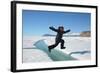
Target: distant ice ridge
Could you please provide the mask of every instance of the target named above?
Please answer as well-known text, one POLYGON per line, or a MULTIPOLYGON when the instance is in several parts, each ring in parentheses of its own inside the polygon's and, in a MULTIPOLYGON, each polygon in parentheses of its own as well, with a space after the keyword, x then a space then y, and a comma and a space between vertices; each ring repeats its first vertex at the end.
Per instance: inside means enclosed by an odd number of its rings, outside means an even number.
MULTIPOLYGON (((36 47, 33 45, 35 42, 42 39, 45 39, 48 45, 53 44, 55 43, 55 37, 50 37, 49 35, 48 37, 42 37, 42 36, 25 36, 23 37, 23 48, 27 48, 28 47, 29 48, 29 47, 36 47)), ((91 38, 90 37, 65 37, 63 38, 65 40, 65 44, 73 45, 73 43, 76 43, 77 46, 79 42, 83 42, 83 43, 90 43, 91 42, 91 38), (70 44, 69 43, 70 43, 70 44), (72 44, 71 44, 72 43, 72 44)))

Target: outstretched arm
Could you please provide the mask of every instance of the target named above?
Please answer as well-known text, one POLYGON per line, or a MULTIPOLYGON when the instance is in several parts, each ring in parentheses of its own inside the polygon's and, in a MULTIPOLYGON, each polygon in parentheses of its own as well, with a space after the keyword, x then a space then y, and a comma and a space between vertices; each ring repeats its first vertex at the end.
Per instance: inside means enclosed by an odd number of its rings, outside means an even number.
POLYGON ((53 27, 49 27, 50 29, 56 32, 59 31, 53 27))
POLYGON ((70 32, 70 28, 69 30, 64 31, 64 33, 66 33, 70 32))

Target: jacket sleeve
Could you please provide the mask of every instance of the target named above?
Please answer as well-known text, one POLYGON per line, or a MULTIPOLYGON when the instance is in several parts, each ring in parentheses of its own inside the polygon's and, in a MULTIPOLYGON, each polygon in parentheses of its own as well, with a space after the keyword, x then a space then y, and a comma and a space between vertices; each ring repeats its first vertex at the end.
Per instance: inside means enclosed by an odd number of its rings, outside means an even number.
POLYGON ((50 27, 48 28, 54 31, 57 32, 59 31, 53 27, 50 27))
POLYGON ((69 30, 64 31, 64 33, 66 33, 70 32, 70 28, 69 30))

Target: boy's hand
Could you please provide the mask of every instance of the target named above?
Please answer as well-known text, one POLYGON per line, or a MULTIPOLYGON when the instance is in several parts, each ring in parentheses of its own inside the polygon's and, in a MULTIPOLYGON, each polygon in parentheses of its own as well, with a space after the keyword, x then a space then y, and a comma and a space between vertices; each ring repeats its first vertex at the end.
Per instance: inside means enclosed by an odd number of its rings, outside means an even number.
POLYGON ((72 30, 69 30, 71 29, 67 30, 69 32, 72 30))
POLYGON ((48 27, 51 29, 54 27, 52 26, 48 27))

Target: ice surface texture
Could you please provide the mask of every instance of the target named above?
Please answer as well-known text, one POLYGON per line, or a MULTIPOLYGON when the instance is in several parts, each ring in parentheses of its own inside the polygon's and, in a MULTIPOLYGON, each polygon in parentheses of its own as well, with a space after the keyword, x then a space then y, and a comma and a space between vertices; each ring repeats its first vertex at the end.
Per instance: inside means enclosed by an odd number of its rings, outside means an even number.
POLYGON ((41 40, 37 41, 34 45, 39 49, 47 53, 50 58, 54 61, 59 61, 72 60, 76 60, 76 58, 72 57, 72 56, 62 52, 63 51, 56 50, 58 49, 54 49, 50 52, 49 53, 48 48, 47 44, 43 41, 45 40, 41 40))

